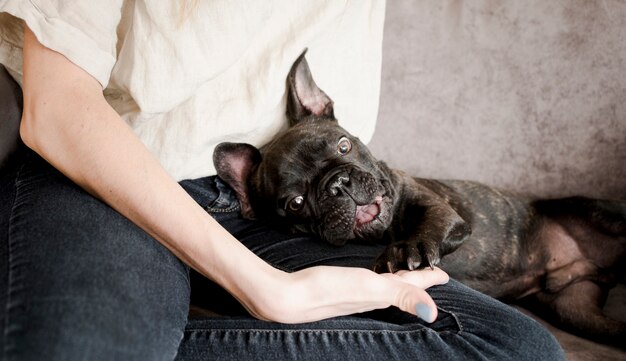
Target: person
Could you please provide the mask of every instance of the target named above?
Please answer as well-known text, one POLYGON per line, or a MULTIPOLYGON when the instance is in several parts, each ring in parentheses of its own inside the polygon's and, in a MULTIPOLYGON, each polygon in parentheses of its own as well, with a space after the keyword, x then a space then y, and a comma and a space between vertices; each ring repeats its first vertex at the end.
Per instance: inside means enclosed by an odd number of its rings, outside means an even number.
POLYGON ((338 359, 563 359, 563 353, 553 337, 537 323, 509 307, 456 283, 440 269, 380 274, 367 270, 383 248, 356 244, 336 248, 309 237, 279 233, 260 222, 242 219, 233 191, 212 174, 211 151, 222 140, 245 141, 260 145, 285 125, 285 77, 291 65, 304 48, 318 82, 337 102, 336 112, 343 125, 366 141, 372 136, 378 103, 384 2, 378 0, 345 2, 269 1, 251 3, 243 1, 182 2, 122 0, 104 2, 47 0, 38 1, 6 0, 1 4, 0 61, 4 66, 2 92, 23 98, 20 133, 23 142, 7 161, 0 176, 0 224, 2 357, 6 360, 63 360, 338 359), (220 314, 189 314, 190 302, 220 314))

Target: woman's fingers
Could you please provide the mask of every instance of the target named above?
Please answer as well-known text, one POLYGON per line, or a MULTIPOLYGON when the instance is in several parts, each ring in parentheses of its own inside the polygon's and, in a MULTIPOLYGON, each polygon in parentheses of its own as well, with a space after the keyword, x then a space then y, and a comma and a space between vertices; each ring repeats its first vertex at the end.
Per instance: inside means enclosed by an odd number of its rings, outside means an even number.
POLYGON ((391 280, 401 283, 396 286, 398 290, 398 299, 394 302, 394 306, 398 307, 404 311, 415 315, 428 322, 435 322, 437 315, 437 308, 430 295, 424 290, 432 286, 444 284, 449 281, 449 276, 445 272, 438 268, 432 269, 425 269, 414 271, 399 271, 394 274, 383 274, 383 276, 391 280))
POLYGON ((393 274, 384 274, 386 277, 395 276, 403 281, 424 289, 437 285, 446 284, 449 280, 449 276, 444 271, 436 267, 434 269, 426 268, 414 271, 407 271, 405 270, 399 271, 393 274))
POLYGON ((449 280, 447 274, 440 269, 400 272, 396 274, 379 274, 365 269, 337 267, 320 266, 306 269, 290 274, 290 285, 282 291, 289 293, 280 298, 289 304, 274 305, 281 311, 278 318, 268 317, 277 321, 290 323, 312 321, 332 317, 362 312, 394 306, 419 317, 428 322, 433 322, 437 316, 437 309, 433 300, 424 290, 431 286, 445 283, 449 280), (291 310, 296 312, 286 314, 285 310, 291 310))

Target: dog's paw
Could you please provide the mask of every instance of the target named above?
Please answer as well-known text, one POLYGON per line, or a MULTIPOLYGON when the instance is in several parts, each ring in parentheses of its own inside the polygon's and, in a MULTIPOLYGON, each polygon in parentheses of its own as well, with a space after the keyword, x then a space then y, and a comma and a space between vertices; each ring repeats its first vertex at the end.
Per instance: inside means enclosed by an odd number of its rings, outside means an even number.
POLYGON ((400 270, 414 270, 427 267, 434 268, 440 261, 441 257, 438 245, 434 244, 428 244, 425 242, 413 242, 407 241, 390 244, 378 258, 374 265, 374 271, 381 273, 389 272, 393 273, 400 270))

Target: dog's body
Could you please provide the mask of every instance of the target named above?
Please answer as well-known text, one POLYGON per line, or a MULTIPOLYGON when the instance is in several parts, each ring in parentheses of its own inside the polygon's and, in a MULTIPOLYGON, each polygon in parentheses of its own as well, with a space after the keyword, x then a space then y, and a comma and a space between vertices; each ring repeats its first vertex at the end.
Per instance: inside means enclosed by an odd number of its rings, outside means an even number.
POLYGON ((411 177, 376 160, 362 143, 339 126, 333 115, 333 102, 314 83, 303 55, 296 61, 288 78, 288 115, 291 121, 290 128, 259 150, 247 144, 223 143, 217 147, 214 158, 218 174, 236 190, 245 216, 262 215, 299 232, 312 233, 333 244, 340 245, 352 240, 384 243, 389 245, 373 266, 376 271, 384 272, 438 265, 459 281, 495 297, 506 300, 524 299, 548 312, 554 320, 580 334, 607 342, 619 342, 626 334, 626 323, 606 318, 601 311, 608 290, 623 279, 626 269, 626 203, 596 200, 579 197, 550 200, 535 200, 467 181, 441 181, 411 177))

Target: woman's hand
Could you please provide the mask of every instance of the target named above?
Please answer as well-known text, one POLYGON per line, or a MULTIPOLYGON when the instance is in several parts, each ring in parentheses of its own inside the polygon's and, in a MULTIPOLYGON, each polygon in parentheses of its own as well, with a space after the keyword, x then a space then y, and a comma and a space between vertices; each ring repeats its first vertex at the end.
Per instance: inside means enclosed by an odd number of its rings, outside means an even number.
POLYGON ((405 311, 418 316, 428 322, 433 322, 437 316, 437 309, 433 300, 425 291, 429 287, 446 283, 450 277, 439 268, 414 271, 400 271, 394 274, 378 274, 363 268, 317 266, 289 274, 284 274, 283 282, 278 282, 274 290, 262 287, 262 292, 266 294, 254 299, 256 305, 247 309, 256 317, 286 323, 309 322, 331 317, 356 313, 395 306, 405 311))

